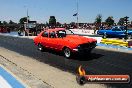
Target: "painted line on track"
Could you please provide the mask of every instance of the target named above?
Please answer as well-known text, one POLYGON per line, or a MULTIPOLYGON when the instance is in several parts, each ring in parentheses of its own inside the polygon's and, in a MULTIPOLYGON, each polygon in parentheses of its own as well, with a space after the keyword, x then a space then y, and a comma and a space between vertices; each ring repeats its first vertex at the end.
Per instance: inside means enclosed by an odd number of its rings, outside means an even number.
POLYGON ((12 73, 9 71, 7 70, 9 69, 7 69, 1 65, 0 66, 0 88, 30 88, 26 86, 28 85, 26 85, 18 78, 12 73))

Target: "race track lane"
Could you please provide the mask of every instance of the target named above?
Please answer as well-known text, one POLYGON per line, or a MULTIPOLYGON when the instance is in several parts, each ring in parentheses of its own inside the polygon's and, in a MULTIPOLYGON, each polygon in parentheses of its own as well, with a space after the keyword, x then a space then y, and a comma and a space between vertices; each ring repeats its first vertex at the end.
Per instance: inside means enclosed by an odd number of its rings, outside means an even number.
MULTIPOLYGON (((83 57, 81 56, 77 58, 68 59, 64 58, 61 54, 53 52, 54 51, 42 52, 38 51, 36 47, 33 42, 33 40, 29 39, 22 38, 18 38, 6 36, 0 36, 0 47, 3 47, 21 54, 22 55, 32 57, 32 58, 48 64, 55 67, 65 71, 70 71, 68 72, 76 73, 78 67, 81 65, 83 66, 87 73, 88 74, 130 74, 128 75, 132 76, 132 53, 127 53, 112 51, 105 50, 103 49, 95 48, 92 52, 92 54, 87 57, 83 56, 83 57)), ((109 86, 114 86, 118 88, 132 88, 132 83, 128 83, 130 84, 112 84, 109 86)))

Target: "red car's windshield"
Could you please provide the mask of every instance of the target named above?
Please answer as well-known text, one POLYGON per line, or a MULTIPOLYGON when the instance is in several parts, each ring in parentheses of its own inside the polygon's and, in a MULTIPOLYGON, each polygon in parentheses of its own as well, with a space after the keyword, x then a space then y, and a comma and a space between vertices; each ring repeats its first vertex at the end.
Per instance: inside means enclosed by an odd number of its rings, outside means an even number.
POLYGON ((66 37, 66 35, 73 35, 74 33, 70 30, 60 30, 58 31, 57 32, 57 36, 60 37, 66 37))
POLYGON ((65 30, 67 35, 73 35, 74 33, 70 30, 65 30))

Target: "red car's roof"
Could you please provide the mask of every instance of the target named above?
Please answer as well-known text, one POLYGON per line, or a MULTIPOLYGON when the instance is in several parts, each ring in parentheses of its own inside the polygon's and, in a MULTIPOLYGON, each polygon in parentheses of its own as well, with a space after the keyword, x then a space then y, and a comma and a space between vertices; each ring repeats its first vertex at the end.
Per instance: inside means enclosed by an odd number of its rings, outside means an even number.
POLYGON ((49 29, 46 31, 50 31, 48 32, 53 31, 65 30, 65 28, 56 28, 54 29, 49 29))

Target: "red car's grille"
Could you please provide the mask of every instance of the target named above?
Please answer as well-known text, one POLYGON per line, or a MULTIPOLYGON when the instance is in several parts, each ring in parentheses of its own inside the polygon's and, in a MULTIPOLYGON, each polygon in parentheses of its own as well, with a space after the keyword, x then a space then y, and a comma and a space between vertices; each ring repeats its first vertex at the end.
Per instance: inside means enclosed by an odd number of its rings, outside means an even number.
POLYGON ((90 45, 90 43, 84 43, 86 44, 81 44, 80 47, 83 48, 88 48, 90 45))
POLYGON ((91 48, 95 48, 96 44, 96 42, 91 42, 93 43, 88 43, 82 44, 80 45, 80 49, 86 49, 91 48))

